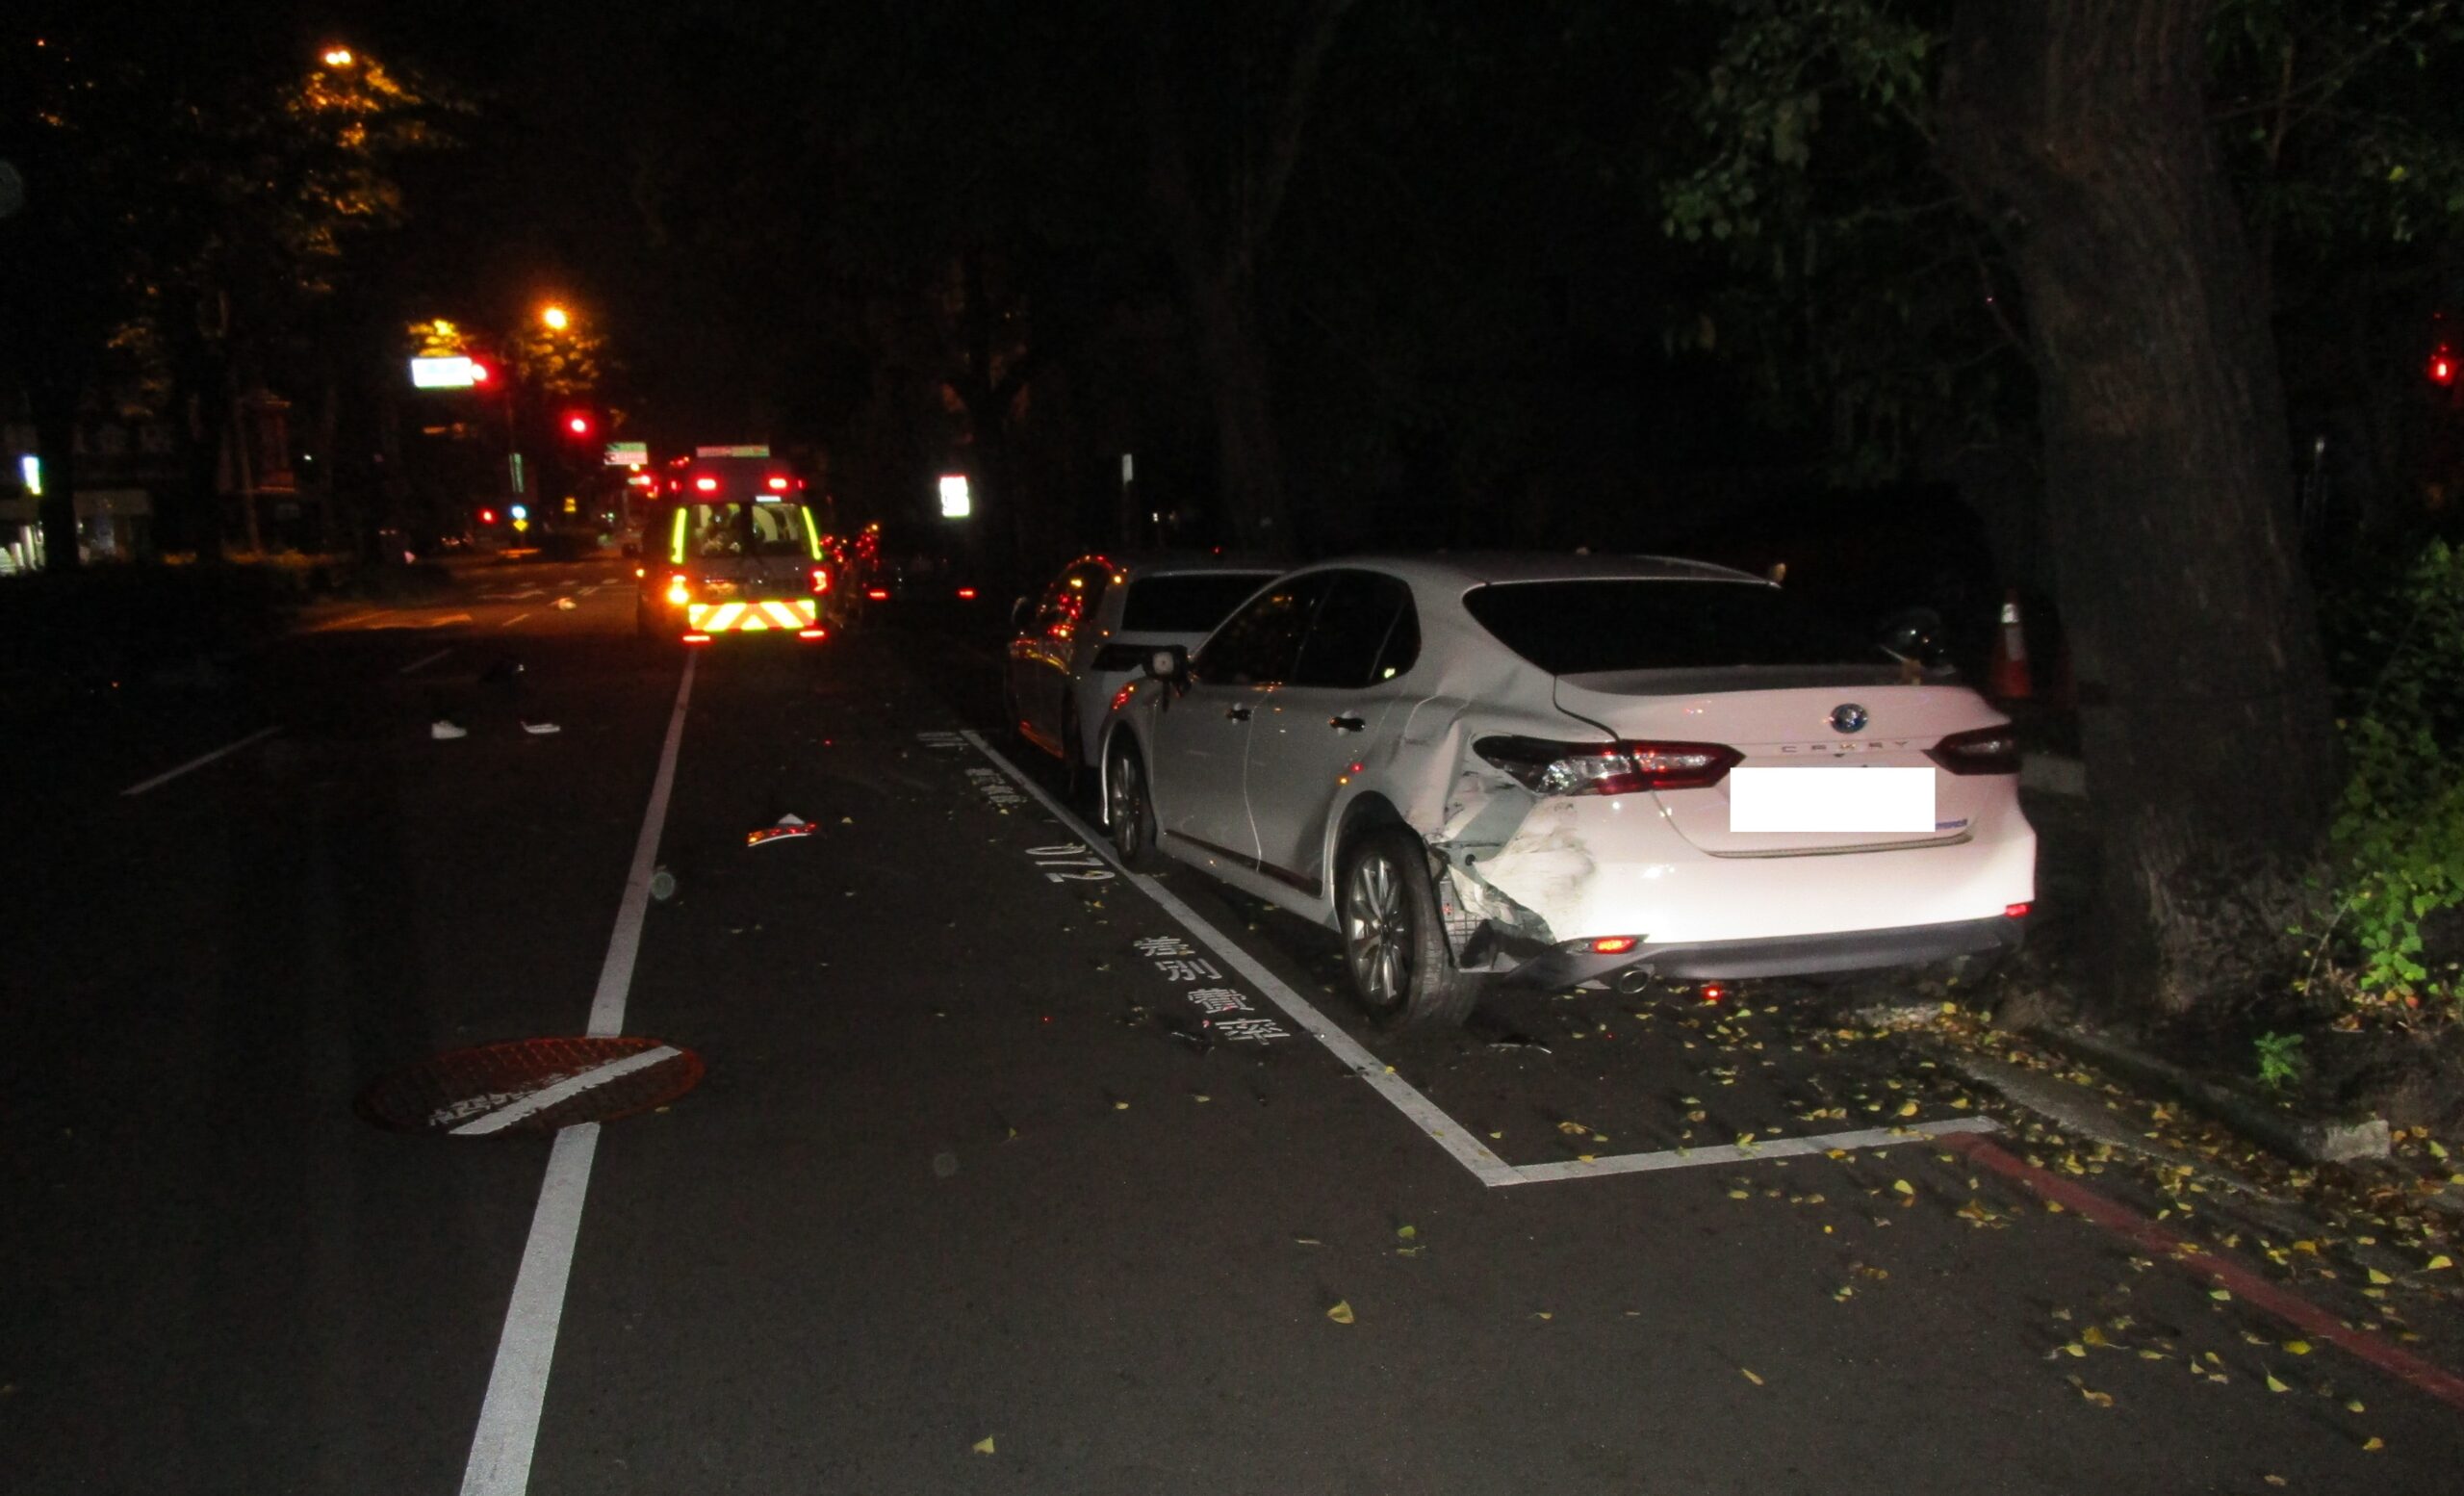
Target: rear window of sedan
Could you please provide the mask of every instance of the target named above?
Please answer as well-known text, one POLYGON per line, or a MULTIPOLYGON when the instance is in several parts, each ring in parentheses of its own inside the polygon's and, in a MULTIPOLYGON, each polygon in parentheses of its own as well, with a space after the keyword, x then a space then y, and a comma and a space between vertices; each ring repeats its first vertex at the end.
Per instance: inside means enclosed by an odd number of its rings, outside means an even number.
POLYGON ((1679 580, 1588 580, 1499 583, 1476 588, 1464 597, 1466 611, 1511 651, 1553 675, 1646 670, 1776 666, 1889 664, 1885 651, 1769 584, 1679 580))
POLYGON ((1199 573, 1144 577, 1133 580, 1124 600, 1119 632, 1207 633, 1212 631, 1239 605, 1276 575, 1270 572, 1251 573, 1199 573))

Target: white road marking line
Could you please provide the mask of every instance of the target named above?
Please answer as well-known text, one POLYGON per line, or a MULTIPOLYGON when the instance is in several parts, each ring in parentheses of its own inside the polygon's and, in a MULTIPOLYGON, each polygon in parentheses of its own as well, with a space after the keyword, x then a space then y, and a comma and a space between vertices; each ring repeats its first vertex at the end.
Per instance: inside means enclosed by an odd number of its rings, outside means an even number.
MULTIPOLYGON (((460 1487, 462 1496, 525 1496, 600 1124, 582 1123, 557 1132, 460 1487)), ((652 869, 670 795, 696 660, 688 655, 591 1015, 592 1036, 614 1035, 621 1024, 638 947, 652 869)))
POLYGON ((1741 1147, 1733 1145, 1523 1166, 1507 1164, 1467 1129, 1327 1019, 1317 1009, 1152 878, 1121 865, 1106 837, 1062 805, 972 730, 961 735, 1022 789, 1037 799, 1086 845, 1259 990, 1484 1184, 1492 1187, 1549 1182, 1604 1174, 1655 1172, 1910 1143, 1938 1133, 1998 1131, 1990 1119, 1959 1119, 1898 1129, 1873 1129, 1810 1137, 1777 1137, 1741 1147))
POLYGON ((1721 1164, 1750 1163, 1758 1160, 1886 1147, 1950 1133, 1983 1133, 1999 1131, 1998 1124, 1988 1117, 1946 1120, 1901 1128, 1877 1128, 1812 1136, 1776 1137, 1744 1145, 1722 1145, 1548 1163, 1517 1166, 1507 1183, 1550 1182, 1609 1174, 1654 1172, 1721 1164))
POLYGON ((453 652, 451 647, 447 647, 421 658, 399 668, 398 675, 408 675, 416 672, 427 665, 443 658, 453 652))
POLYGON ((531 616, 530 612, 526 611, 507 619, 498 627, 501 629, 510 628, 531 616))
POLYGON ((967 741, 1053 813, 1084 842, 1209 948, 1256 986, 1277 1007, 1319 1041, 1485 1185, 1512 1183, 1515 1169, 1341 1030, 1238 944, 1227 939, 1152 878, 1121 866, 1104 835, 1090 827, 1025 776, 971 730, 963 735, 967 741))
POLYGON ((556 1133, 460 1489, 462 1496, 525 1496, 599 1128, 598 1123, 582 1123, 556 1133))
POLYGON ((612 1037, 621 1033, 631 977, 638 951, 661 830, 670 798, 698 656, 688 653, 650 799, 620 904, 617 920, 594 997, 587 1033, 594 1037, 612 1037))
POLYGON ((191 771, 203 766, 250 745, 280 731, 280 725, 265 728, 241 739, 207 753, 163 773, 136 784, 120 792, 123 797, 138 796, 191 771))
POLYGON ((614 1060, 563 1079, 472 1119, 450 1129, 452 1135, 488 1135, 595 1088, 679 1056, 682 1052, 663 1044, 647 1051, 614 1060))

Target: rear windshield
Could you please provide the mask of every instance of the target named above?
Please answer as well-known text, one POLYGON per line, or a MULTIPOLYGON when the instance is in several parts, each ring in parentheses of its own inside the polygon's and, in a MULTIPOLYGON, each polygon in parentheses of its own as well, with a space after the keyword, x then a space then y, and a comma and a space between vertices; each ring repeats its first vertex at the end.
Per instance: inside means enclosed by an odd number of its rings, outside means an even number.
POLYGON ((1878 646, 1799 603, 1780 588, 1757 582, 1666 580, 1608 580, 1502 583, 1480 587, 1466 595, 1465 606, 1473 617, 1514 653, 1553 675, 1639 670, 1775 666, 1890 664, 1892 659, 1878 646))
POLYGON ((695 503, 679 505, 670 519, 670 558, 679 561, 749 555, 816 555, 818 541, 802 504, 788 501, 749 503, 695 503))
POLYGON ((1216 573, 1154 576, 1132 581, 1124 602, 1120 631, 1204 633, 1211 632, 1230 611, 1276 574, 1261 573, 1216 573))

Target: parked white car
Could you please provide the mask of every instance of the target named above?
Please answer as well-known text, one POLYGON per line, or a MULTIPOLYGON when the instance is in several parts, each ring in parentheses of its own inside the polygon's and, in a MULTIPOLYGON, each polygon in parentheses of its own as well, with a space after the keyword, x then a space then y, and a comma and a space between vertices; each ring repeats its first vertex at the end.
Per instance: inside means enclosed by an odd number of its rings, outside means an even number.
POLYGON ((1373 1018, 1396 1025, 1460 1022, 1487 974, 1557 985, 1775 976, 1912 965, 2003 952, 2017 945, 2034 890, 2036 839, 2017 800, 2018 748, 2009 721, 1948 671, 1899 658, 1802 607, 1776 584, 1706 563, 1657 558, 1502 555, 1348 560, 1289 573, 1243 606, 1194 653, 1157 651, 1101 735, 1104 809, 1116 850, 1133 864, 1160 852, 1340 932, 1355 992, 1373 1018))
POLYGON ((1171 646, 1193 649, 1237 606, 1279 574, 1275 565, 1194 554, 1147 556, 1086 555, 1066 566, 1040 594, 1016 602, 1005 666, 1004 689, 1009 721, 1025 740, 1061 760, 1072 797, 1095 767, 1094 750, 1115 696, 1140 675, 1151 649, 1171 646))

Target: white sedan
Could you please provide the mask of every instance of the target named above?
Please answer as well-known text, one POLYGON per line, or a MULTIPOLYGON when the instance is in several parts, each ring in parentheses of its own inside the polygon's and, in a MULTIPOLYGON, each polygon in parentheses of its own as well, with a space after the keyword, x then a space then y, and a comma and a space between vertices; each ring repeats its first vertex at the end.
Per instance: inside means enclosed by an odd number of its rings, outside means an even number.
POLYGON ((2034 890, 2036 839, 2017 800, 2018 747, 2009 721, 1953 675, 1848 633, 1762 580, 1701 562, 1654 558, 1450 555, 1336 562, 1287 574, 1241 607, 1194 653, 1161 650, 1111 714, 1101 743, 1105 815, 1117 851, 1133 864, 1160 852, 1340 932, 1356 994, 1375 1019, 1398 1025, 1460 1022, 1489 974, 1561 986, 1809 974, 1997 955, 2017 945, 2034 890))

